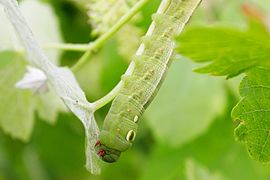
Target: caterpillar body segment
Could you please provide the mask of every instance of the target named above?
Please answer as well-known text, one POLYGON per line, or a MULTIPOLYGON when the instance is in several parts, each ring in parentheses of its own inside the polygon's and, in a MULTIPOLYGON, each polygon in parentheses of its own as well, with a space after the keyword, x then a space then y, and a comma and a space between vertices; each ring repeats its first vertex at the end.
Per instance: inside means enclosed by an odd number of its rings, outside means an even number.
POLYGON ((144 50, 141 54, 134 57, 135 67, 131 75, 126 75, 122 77, 123 85, 119 93, 113 101, 110 109, 104 121, 103 128, 100 133, 99 140, 96 145, 97 153, 101 158, 103 160, 107 162, 115 162, 119 158, 120 154, 130 148, 136 136, 139 120, 145 110, 156 94, 165 76, 169 65, 170 65, 171 59, 175 45, 173 38, 180 33, 193 12, 201 0, 172 0, 166 11, 162 14, 156 14, 152 17, 155 27, 150 35, 146 36, 142 39, 144 46, 144 50))

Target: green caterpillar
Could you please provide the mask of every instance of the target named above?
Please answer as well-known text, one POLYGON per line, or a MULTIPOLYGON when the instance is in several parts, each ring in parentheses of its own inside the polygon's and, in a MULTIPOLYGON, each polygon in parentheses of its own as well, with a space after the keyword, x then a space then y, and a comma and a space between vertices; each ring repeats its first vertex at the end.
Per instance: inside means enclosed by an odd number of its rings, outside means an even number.
POLYGON ((103 161, 110 162, 115 162, 119 158, 120 154, 130 148, 136 136, 137 129, 139 120, 144 111, 150 103, 158 90, 167 71, 175 45, 173 38, 180 33, 195 9, 201 0, 172 0, 163 14, 155 14, 152 18, 155 24, 155 27, 151 35, 143 38, 144 50, 142 54, 134 57, 135 67, 131 75, 122 77, 124 84, 121 90, 112 103, 112 105, 105 119, 102 130, 99 136, 99 139, 96 144, 97 153, 103 161))

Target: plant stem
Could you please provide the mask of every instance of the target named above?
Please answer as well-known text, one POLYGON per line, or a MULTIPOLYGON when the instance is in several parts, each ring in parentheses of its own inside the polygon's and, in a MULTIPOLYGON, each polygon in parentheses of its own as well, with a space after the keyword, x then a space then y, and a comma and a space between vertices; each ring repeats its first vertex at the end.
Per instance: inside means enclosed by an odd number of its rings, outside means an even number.
POLYGON ((141 0, 134 6, 133 6, 131 10, 125 15, 109 30, 99 38, 95 41, 93 43, 89 43, 89 47, 88 50, 78 61, 71 69, 74 71, 78 71, 87 61, 94 51, 101 47, 104 43, 105 42, 111 37, 124 25, 138 12, 139 12, 149 0, 141 0))
POLYGON ((91 44, 80 44, 64 43, 46 43, 42 45, 41 46, 45 49, 58 49, 72 51, 81 51, 83 52, 88 50, 92 48, 91 44))
MULTIPOLYGON (((93 103, 95 111, 96 110, 97 110, 105 105, 114 99, 121 89, 123 85, 123 80, 120 80, 120 82, 106 95, 95 102, 93 103)), ((171 0, 163 0, 160 5, 158 11, 157 9, 157 13, 164 13, 171 2, 171 0)), ((127 76, 131 75, 135 67, 135 64, 132 60, 128 68, 123 76, 127 76)), ((136 55, 141 55, 143 52, 145 48, 145 45, 142 43, 139 47, 136 53, 136 55)), ((155 27, 155 23, 153 21, 146 34, 147 35, 151 35, 155 27)), ((87 58, 88 55, 84 57, 82 58, 87 58)))
POLYGON ((114 98, 119 92, 122 87, 123 83, 122 85, 122 81, 120 81, 110 92, 103 97, 93 103, 93 108, 94 106, 95 111, 99 109, 104 106, 112 100, 114 99, 114 98))
MULTIPOLYGON (((62 50, 73 51, 84 52, 91 48, 92 47, 88 44, 78 44, 62 43, 44 43, 46 44, 41 44, 42 49, 58 49, 62 50)), ((13 49, 10 49, 18 53, 25 53, 25 49, 23 48, 17 48, 13 49)))

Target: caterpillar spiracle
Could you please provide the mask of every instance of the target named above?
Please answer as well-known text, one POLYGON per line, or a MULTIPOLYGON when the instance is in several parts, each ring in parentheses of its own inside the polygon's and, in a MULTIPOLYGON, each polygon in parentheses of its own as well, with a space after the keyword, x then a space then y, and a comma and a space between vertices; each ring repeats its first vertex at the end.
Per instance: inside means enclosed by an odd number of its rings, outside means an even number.
POLYGON ((151 35, 147 35, 143 38, 144 50, 141 54, 134 57, 135 67, 131 75, 126 76, 122 76, 123 86, 119 93, 113 101, 110 109, 104 121, 103 127, 95 147, 98 155, 104 161, 109 162, 113 162, 117 161, 121 153, 130 148, 136 136, 137 129, 139 120, 144 111, 151 102, 159 88, 170 64, 171 58, 175 45, 173 38, 180 33, 201 0, 171 0, 171 1, 164 12, 159 14, 154 14, 152 18, 154 25, 151 35))

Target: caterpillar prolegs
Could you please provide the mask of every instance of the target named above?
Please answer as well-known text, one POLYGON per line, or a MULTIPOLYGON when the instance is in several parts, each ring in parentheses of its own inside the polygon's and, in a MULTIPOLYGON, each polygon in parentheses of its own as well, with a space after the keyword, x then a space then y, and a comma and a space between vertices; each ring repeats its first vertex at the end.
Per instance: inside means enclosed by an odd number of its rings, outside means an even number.
POLYGON ((135 67, 131 75, 122 77, 123 85, 119 93, 113 101, 110 109, 105 119, 102 130, 99 136, 99 139, 96 145, 97 154, 106 162, 115 162, 119 158, 120 154, 130 148, 136 136, 137 129, 139 120, 144 111, 152 100, 160 86, 168 68, 175 45, 173 38, 180 33, 201 0, 171 0, 165 11, 161 14, 156 14, 152 17, 154 25, 151 35, 148 35, 143 38, 144 49, 142 53, 134 57, 135 67))

